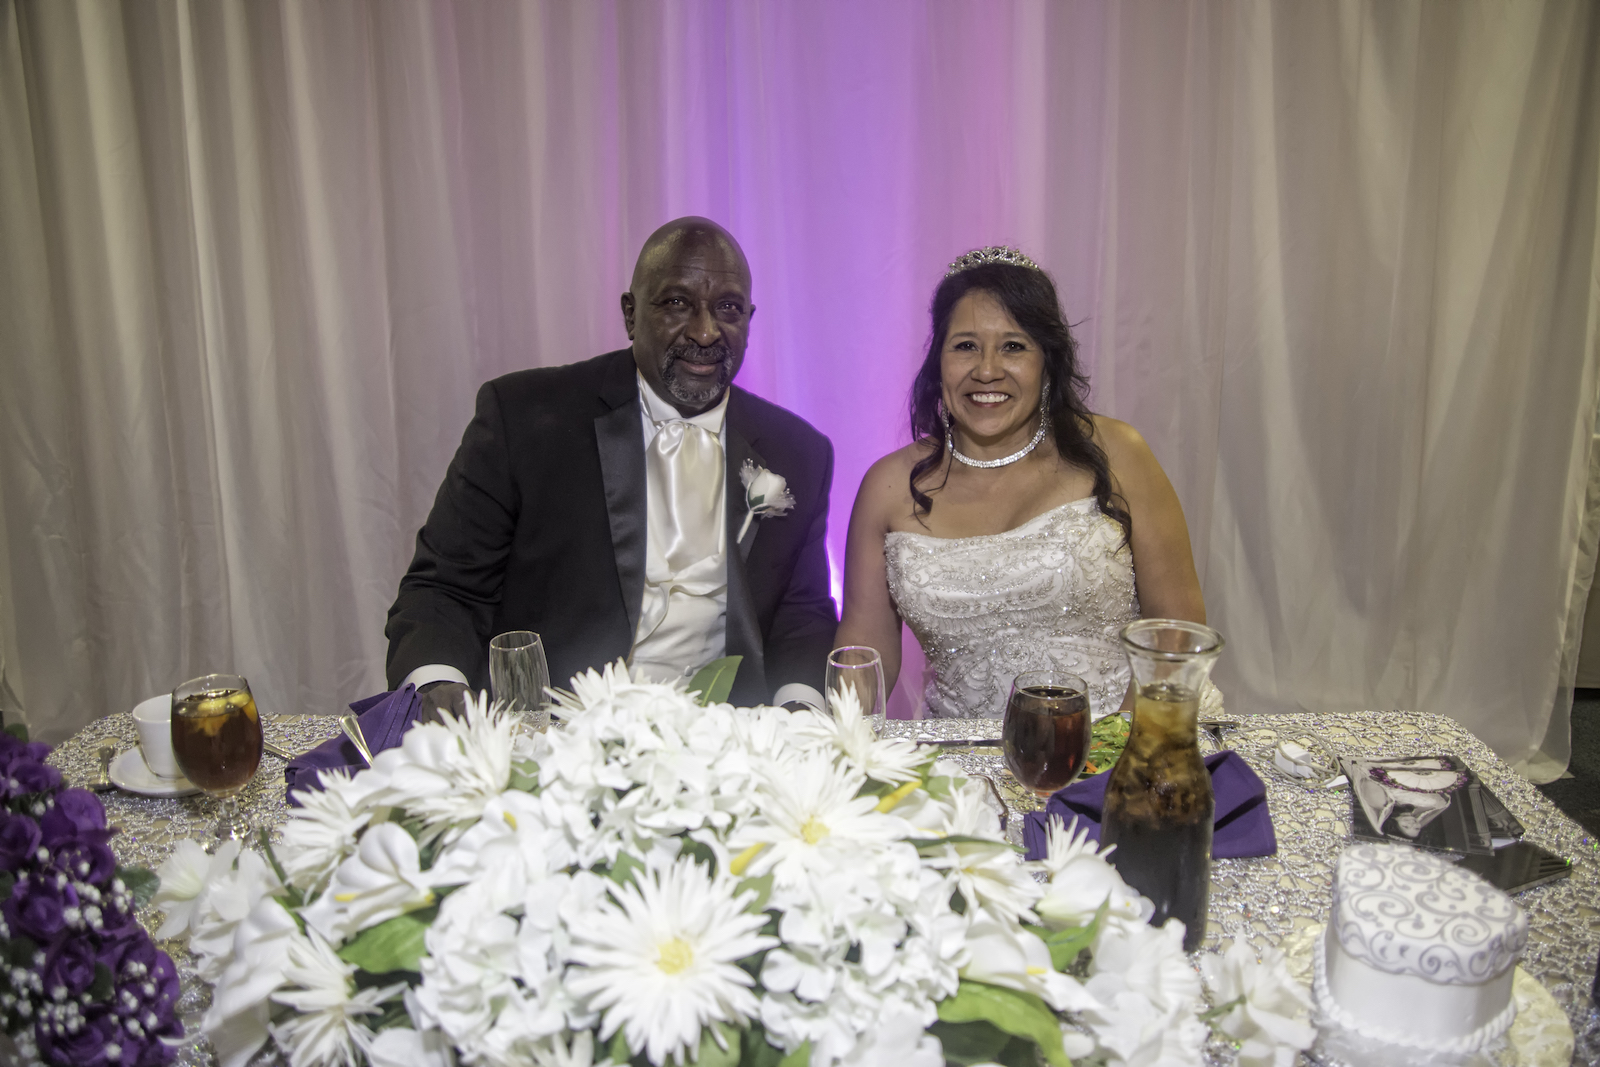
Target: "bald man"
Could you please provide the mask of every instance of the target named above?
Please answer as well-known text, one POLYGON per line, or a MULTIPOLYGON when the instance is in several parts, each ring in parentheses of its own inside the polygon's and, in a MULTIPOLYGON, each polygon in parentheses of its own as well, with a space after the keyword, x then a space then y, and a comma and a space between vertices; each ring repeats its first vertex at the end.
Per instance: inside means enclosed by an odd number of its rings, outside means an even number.
POLYGON ((563 687, 575 673, 622 658, 654 680, 679 678, 724 655, 743 656, 731 697, 735 704, 816 702, 837 623, 823 546, 833 458, 829 440, 797 416, 731 385, 743 360, 753 308, 748 262, 734 238, 711 220, 689 217, 666 224, 646 241, 620 309, 632 347, 564 366, 518 371, 487 383, 430 513, 387 621, 389 684, 417 684, 429 708, 459 707, 463 692, 488 687, 487 644, 496 633, 527 629, 541 634, 554 684, 563 687), (751 516, 741 470, 768 471, 783 478, 794 504, 785 511, 751 516))

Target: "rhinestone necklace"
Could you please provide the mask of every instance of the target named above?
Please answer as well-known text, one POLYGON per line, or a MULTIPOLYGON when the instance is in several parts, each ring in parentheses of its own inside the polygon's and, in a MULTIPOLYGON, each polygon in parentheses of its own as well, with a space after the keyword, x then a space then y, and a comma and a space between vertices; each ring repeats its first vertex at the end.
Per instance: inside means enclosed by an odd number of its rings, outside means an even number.
POLYGON ((955 448, 950 427, 946 425, 946 446, 955 459, 966 465, 977 468, 990 469, 1005 466, 1021 460, 1035 449, 1044 438, 1049 427, 1049 420, 1042 416, 1039 428, 1030 442, 1018 451, 1008 456, 992 460, 979 460, 968 457, 955 448))

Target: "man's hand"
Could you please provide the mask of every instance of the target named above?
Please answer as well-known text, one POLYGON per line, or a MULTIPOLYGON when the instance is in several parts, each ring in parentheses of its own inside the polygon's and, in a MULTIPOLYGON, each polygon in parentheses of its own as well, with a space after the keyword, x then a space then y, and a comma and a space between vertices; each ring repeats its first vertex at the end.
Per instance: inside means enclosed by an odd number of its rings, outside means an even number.
POLYGON ((461 683, 449 681, 436 681, 424 685, 418 689, 421 705, 416 721, 420 723, 440 722, 447 715, 458 717, 465 716, 465 703, 469 687, 461 683))

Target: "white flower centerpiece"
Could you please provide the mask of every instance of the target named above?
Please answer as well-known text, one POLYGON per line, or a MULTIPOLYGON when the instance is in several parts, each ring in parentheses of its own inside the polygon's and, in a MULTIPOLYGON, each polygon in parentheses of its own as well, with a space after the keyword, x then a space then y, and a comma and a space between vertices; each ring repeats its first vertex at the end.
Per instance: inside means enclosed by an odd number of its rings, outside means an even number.
MULTIPOLYGON (((1000 835, 982 783, 944 772, 931 749, 875 737, 852 698, 834 700, 834 715, 701 703, 682 686, 635 681, 621 664, 577 677, 557 705, 565 727, 529 736, 480 698, 461 720, 418 726, 355 777, 324 773, 325 791, 304 793, 278 843, 258 854, 181 847, 162 870, 168 937, 188 930, 201 973, 217 984, 204 1026, 225 1067, 241 1067, 270 1040, 296 1065, 612 1067, 633 1064, 733 1067, 1070 1063, 1077 1056, 1113 1064, 1197 1063, 1208 1031, 1201 975, 1181 951, 1182 926, 1148 927, 1149 903, 1129 889, 1093 846, 1055 826, 1048 860, 1029 864, 1000 835)), ((1308 1042, 1304 991, 1236 958, 1226 974, 1232 1000, 1209 1014, 1247 1024, 1246 1062, 1286 1062, 1308 1042)))

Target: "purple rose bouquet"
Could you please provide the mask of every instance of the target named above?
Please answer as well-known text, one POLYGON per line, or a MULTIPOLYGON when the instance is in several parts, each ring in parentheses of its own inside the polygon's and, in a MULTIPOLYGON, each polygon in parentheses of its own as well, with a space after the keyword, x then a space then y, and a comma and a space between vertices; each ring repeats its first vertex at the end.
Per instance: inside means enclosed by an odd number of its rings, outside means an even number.
POLYGON ((174 1014, 180 986, 174 966, 134 918, 137 907, 155 891, 155 875, 140 868, 119 868, 107 841, 113 834, 98 796, 84 789, 63 789, 60 771, 43 763, 51 747, 0 731, 0 1027, 13 1038, 24 1063, 132 1067, 170 1064, 184 1029, 174 1014))

